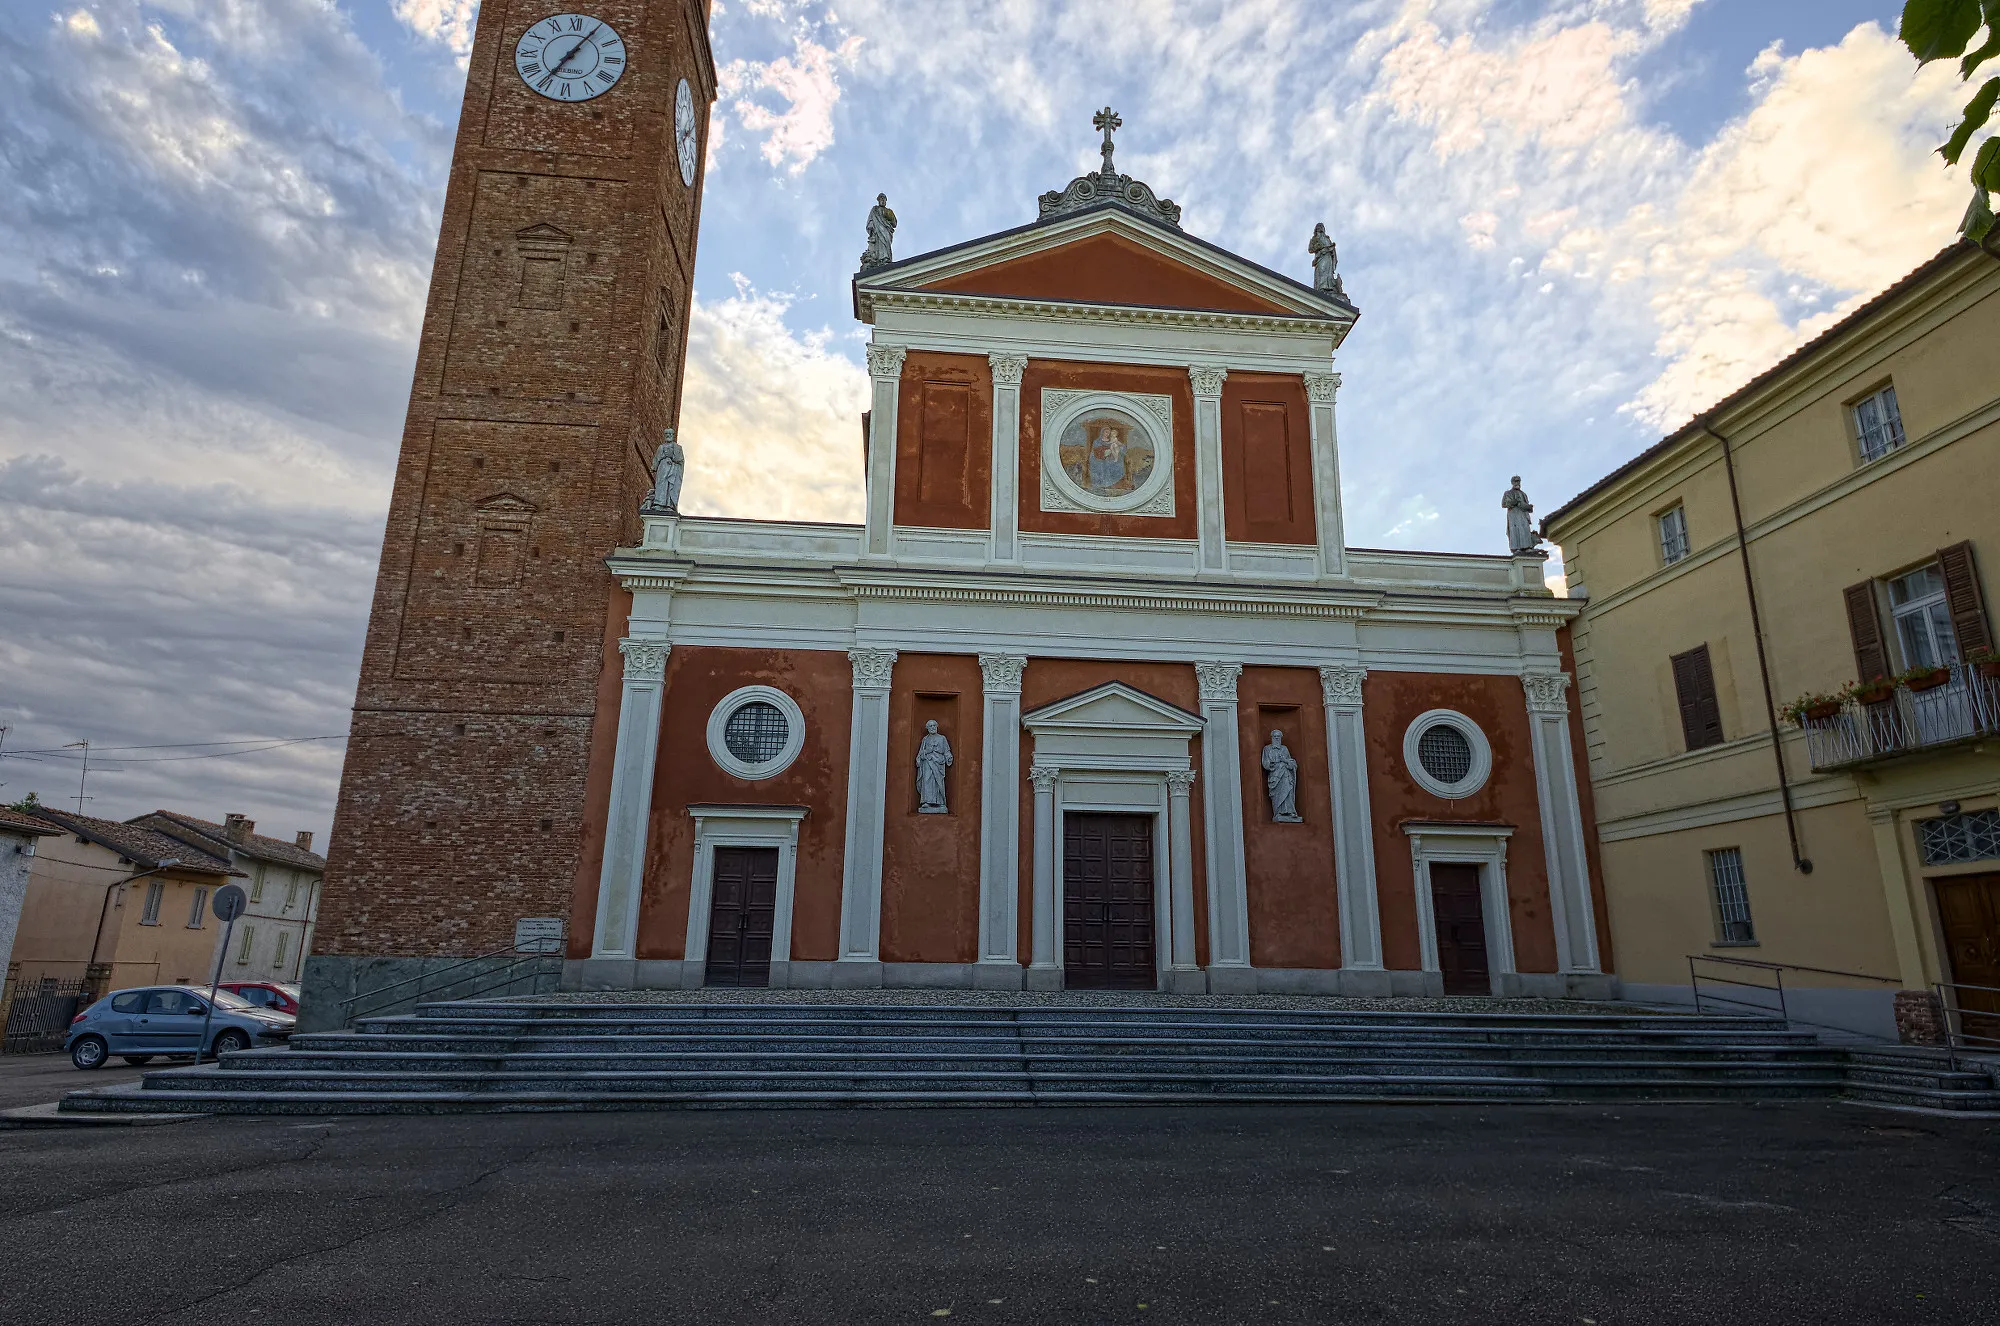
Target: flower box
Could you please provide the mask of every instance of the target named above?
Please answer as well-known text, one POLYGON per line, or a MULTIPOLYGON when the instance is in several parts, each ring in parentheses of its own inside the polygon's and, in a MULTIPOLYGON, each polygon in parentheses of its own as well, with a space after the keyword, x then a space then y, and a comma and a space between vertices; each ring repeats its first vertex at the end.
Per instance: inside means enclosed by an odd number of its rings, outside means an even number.
POLYGON ((1887 702, 1894 695, 1895 683, 1885 680, 1881 680, 1856 689, 1855 696, 1856 700, 1865 705, 1873 705, 1887 702))
POLYGON ((1840 700, 1826 700, 1821 702, 1801 707, 1800 714, 1803 719, 1809 722, 1823 722, 1838 716, 1843 706, 1840 700))
POLYGON ((1903 683, 1911 692, 1923 692, 1943 685, 1950 680, 1950 670, 1940 667, 1919 672, 1915 671, 1904 676, 1903 683))

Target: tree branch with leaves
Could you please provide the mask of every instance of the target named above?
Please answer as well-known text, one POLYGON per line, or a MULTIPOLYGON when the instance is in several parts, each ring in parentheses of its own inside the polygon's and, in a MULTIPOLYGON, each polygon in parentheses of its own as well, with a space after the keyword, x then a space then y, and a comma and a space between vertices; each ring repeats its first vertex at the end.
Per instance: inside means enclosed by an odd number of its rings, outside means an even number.
MULTIPOLYGON (((1921 65, 1944 59, 1958 59, 1961 79, 1969 83, 1980 66, 2000 56, 2000 0, 1906 0, 1899 35, 1921 65), (1986 39, 1974 46, 1983 29, 1986 39)), ((1989 133, 1975 153, 1969 172, 1974 194, 1959 230, 1967 238, 1984 245, 1996 226, 1992 195, 2000 190, 2000 137, 1989 133)), ((1948 165, 1957 165, 1975 136, 1986 127, 2000 97, 2000 76, 1994 76, 1978 87, 1965 107, 1964 117, 1938 151, 1948 165)))

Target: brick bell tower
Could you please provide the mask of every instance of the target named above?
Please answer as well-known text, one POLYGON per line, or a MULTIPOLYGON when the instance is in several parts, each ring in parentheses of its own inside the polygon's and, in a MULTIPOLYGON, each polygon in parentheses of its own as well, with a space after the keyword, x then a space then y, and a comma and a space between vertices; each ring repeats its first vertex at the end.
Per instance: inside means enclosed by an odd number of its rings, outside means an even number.
POLYGON ((653 448, 679 411, 709 112, 716 90, 706 0, 484 0, 477 26, 358 687, 313 952, 306 969, 306 1026, 338 1025, 340 999, 450 960, 506 948, 521 917, 565 917, 579 865, 599 852, 585 814, 613 740, 625 604, 602 560, 617 545, 635 542, 653 448))

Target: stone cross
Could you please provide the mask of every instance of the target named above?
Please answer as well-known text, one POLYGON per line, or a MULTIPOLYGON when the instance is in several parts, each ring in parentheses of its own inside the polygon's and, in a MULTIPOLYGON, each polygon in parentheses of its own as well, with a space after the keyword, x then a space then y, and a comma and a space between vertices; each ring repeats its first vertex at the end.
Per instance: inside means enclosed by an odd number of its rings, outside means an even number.
POLYGON ((1114 151, 1113 131, 1122 126, 1122 120, 1108 105, 1093 116, 1093 126, 1101 130, 1104 136, 1101 150, 1103 159, 1102 174, 1106 176, 1114 175, 1113 155, 1114 151))

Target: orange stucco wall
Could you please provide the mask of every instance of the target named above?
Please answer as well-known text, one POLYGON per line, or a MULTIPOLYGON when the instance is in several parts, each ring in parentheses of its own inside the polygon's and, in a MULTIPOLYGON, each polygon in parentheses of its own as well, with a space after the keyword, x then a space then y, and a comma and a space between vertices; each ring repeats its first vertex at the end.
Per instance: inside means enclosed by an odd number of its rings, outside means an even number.
POLYGON ((1251 667, 1244 669, 1238 688, 1239 751, 1245 815, 1245 857, 1252 963, 1259 967, 1330 968, 1341 965, 1335 869, 1335 849, 1323 708, 1317 672, 1310 669, 1251 667), (1296 805, 1302 824, 1273 823, 1261 754, 1273 729, 1279 730, 1298 767, 1296 805))
POLYGON ((1223 385, 1220 434, 1226 538, 1239 541, 1311 545, 1315 539, 1309 403, 1301 377, 1232 372, 1223 385))
POLYGON ((1001 263, 933 283, 929 289, 1024 298, 1280 314, 1290 311, 1154 252, 1122 236, 1100 234, 1033 255, 1001 263))
POLYGON ((1516 965, 1520 972, 1554 972, 1557 964, 1526 701, 1518 678, 1372 671, 1364 683, 1364 715, 1384 960, 1391 970, 1417 970, 1421 967, 1414 877, 1408 839, 1401 826, 1408 820, 1495 822, 1513 826, 1506 857, 1516 965), (1433 708, 1452 708, 1472 719, 1485 734, 1492 749, 1493 770, 1485 786, 1470 797, 1453 803, 1428 793, 1410 778, 1403 763, 1403 736, 1412 719, 1433 708))
POLYGON ((669 656, 636 948, 638 958, 683 958, 693 861, 694 827, 687 808, 692 803, 745 803, 807 806, 809 812, 799 828, 792 958, 827 961, 837 957, 852 703, 852 667, 843 653, 835 651, 740 649, 677 645, 669 656), (707 750, 706 727, 715 704, 738 687, 760 683, 782 690, 799 705, 805 720, 804 746, 794 763, 777 776, 754 782, 738 779, 717 766, 707 750))
MULTIPOLYGON (((1022 709, 1024 713, 1111 681, 1117 681, 1198 714, 1199 692, 1193 667, 1187 664, 1032 658, 1023 675, 1022 709)), ((1034 794, 1028 771, 1033 765, 1034 738, 1024 731, 1022 743, 1019 874, 1019 952, 1025 963, 1032 955, 1033 824, 1034 794)), ((1190 742, 1190 757, 1197 776, 1190 798, 1197 962, 1207 963, 1205 852, 1202 799, 1203 742, 1198 736, 1190 742)), ((1170 864, 1163 859, 1155 863, 1156 872, 1165 872, 1170 864)))
POLYGON ((903 654, 896 663, 890 704, 880 951, 885 962, 973 962, 978 958, 979 843, 983 700, 981 670, 974 656, 903 654), (947 774, 947 814, 919 814, 915 760, 926 720, 935 720, 952 745, 953 763, 947 774))
POLYGON ((912 351, 906 356, 900 385, 897 424, 894 519, 897 524, 954 528, 986 528, 990 518, 993 395, 990 364, 981 356, 912 351))
POLYGON ((1190 539, 1197 537, 1197 517, 1192 388, 1186 369, 1031 360, 1024 374, 1021 391, 1019 523, 1024 532, 1190 539), (1173 397, 1175 516, 1167 517, 1041 511, 1040 500, 1042 429, 1041 394, 1044 388, 1120 391, 1173 397))

